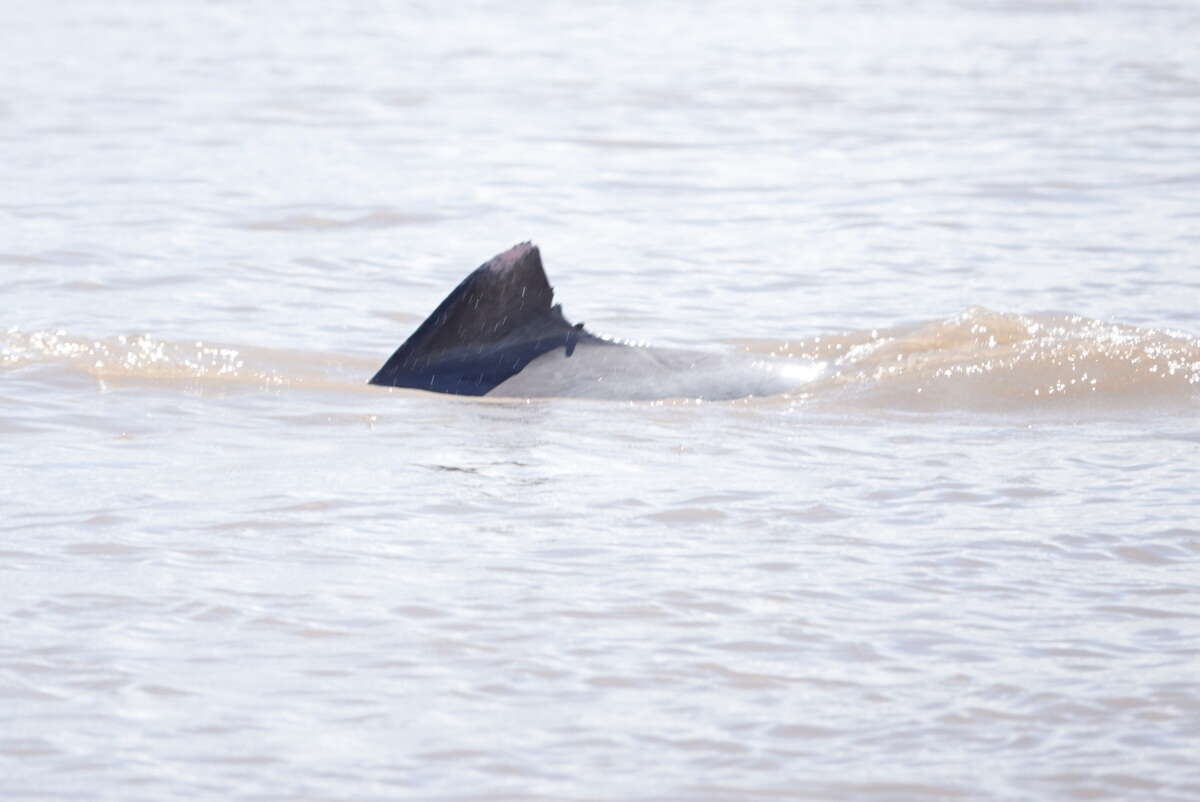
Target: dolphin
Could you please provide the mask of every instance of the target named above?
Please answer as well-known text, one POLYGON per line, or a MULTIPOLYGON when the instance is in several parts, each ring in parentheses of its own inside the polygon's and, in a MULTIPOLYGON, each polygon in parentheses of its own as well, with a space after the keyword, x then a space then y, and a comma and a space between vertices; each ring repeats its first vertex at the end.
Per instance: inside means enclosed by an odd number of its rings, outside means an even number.
POLYGON ((628 345, 589 333, 581 323, 571 324, 555 301, 537 246, 525 241, 497 255, 469 274, 380 368, 369 384, 472 396, 550 397, 557 396, 641 400, 690 397, 718 400, 779 393, 800 383, 783 371, 762 361, 734 360, 712 353, 628 345))

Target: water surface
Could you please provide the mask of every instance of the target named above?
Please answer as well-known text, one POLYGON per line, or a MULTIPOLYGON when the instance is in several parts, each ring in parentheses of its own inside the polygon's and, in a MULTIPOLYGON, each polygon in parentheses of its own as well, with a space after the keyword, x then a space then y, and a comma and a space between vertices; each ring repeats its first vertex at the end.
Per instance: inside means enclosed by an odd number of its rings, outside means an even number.
POLYGON ((0 36, 0 274, 4 279, 0 342, 0 791, 11 800, 295 800, 1194 799, 1200 796, 1200 502, 1200 306, 1200 11, 1193 3, 776 3, 561 6, 467 3, 448 14, 429 4, 119 3, 18 4, 0 36), (367 387, 364 381, 470 268, 522 239, 535 239, 569 318, 605 334, 665 346, 823 365, 820 377, 785 394, 726 402, 459 398, 367 387))

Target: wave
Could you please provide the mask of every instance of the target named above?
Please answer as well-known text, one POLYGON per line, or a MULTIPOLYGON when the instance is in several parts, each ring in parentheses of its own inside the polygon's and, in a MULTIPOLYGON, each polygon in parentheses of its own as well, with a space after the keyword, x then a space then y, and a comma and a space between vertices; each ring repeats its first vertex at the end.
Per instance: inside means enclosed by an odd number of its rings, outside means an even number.
MULTIPOLYGON (((997 411, 1041 409, 1075 411, 1200 406, 1200 338, 1183 333, 1101 321, 1075 315, 1000 313, 976 307, 949 318, 909 326, 816 336, 792 342, 736 340, 737 350, 797 378, 786 392, 754 402, 785 402, 820 408, 997 411)), ((374 358, 207 343, 166 341, 142 334, 93 339, 56 331, 23 332, 12 328, 0 337, 0 371, 38 365, 93 377, 102 382, 150 382, 194 389, 312 388, 378 393, 365 382, 387 354, 374 358)))
POLYGON ((297 387, 358 389, 374 366, 374 361, 327 354, 191 341, 187 342, 163 340, 145 334, 125 335, 95 339, 73 335, 63 330, 23 331, 13 328, 0 337, 0 371, 45 366, 71 374, 91 376, 103 383, 149 383, 171 385, 190 390, 261 389, 297 387))
POLYGON ((773 347, 761 343, 744 346, 750 351, 826 365, 823 376, 788 393, 789 397, 816 403, 894 409, 1003 411, 1035 408, 1080 410, 1200 404, 1200 339, 1183 333, 1101 321, 1071 314, 1012 314, 975 307, 949 318, 906 327, 821 336, 773 347))

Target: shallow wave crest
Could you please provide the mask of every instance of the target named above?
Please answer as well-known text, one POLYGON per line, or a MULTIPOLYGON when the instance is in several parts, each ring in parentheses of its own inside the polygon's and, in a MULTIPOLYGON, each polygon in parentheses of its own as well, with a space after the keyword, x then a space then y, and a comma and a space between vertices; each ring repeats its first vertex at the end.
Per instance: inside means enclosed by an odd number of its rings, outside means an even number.
POLYGON ((1011 314, 974 307, 952 317, 912 326, 823 336, 777 346, 753 345, 749 349, 788 358, 824 362, 829 367, 822 377, 790 394, 801 399, 886 408, 1000 411, 1042 407, 1108 408, 1168 404, 1195 405, 1200 398, 1200 339, 1179 333, 1105 322, 1069 314, 1011 314))

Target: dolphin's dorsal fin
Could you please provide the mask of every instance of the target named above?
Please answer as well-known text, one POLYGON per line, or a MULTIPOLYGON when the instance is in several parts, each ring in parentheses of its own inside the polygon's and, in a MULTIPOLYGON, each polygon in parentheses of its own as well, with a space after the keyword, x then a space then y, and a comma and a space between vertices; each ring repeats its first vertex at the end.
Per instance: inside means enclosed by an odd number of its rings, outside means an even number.
POLYGON ((467 395, 482 395, 519 371, 537 356, 562 346, 569 357, 577 342, 598 339, 566 321, 559 306, 553 305, 553 291, 544 271, 537 246, 525 241, 496 256, 472 272, 445 299, 372 378, 371 384, 407 387, 467 395))

